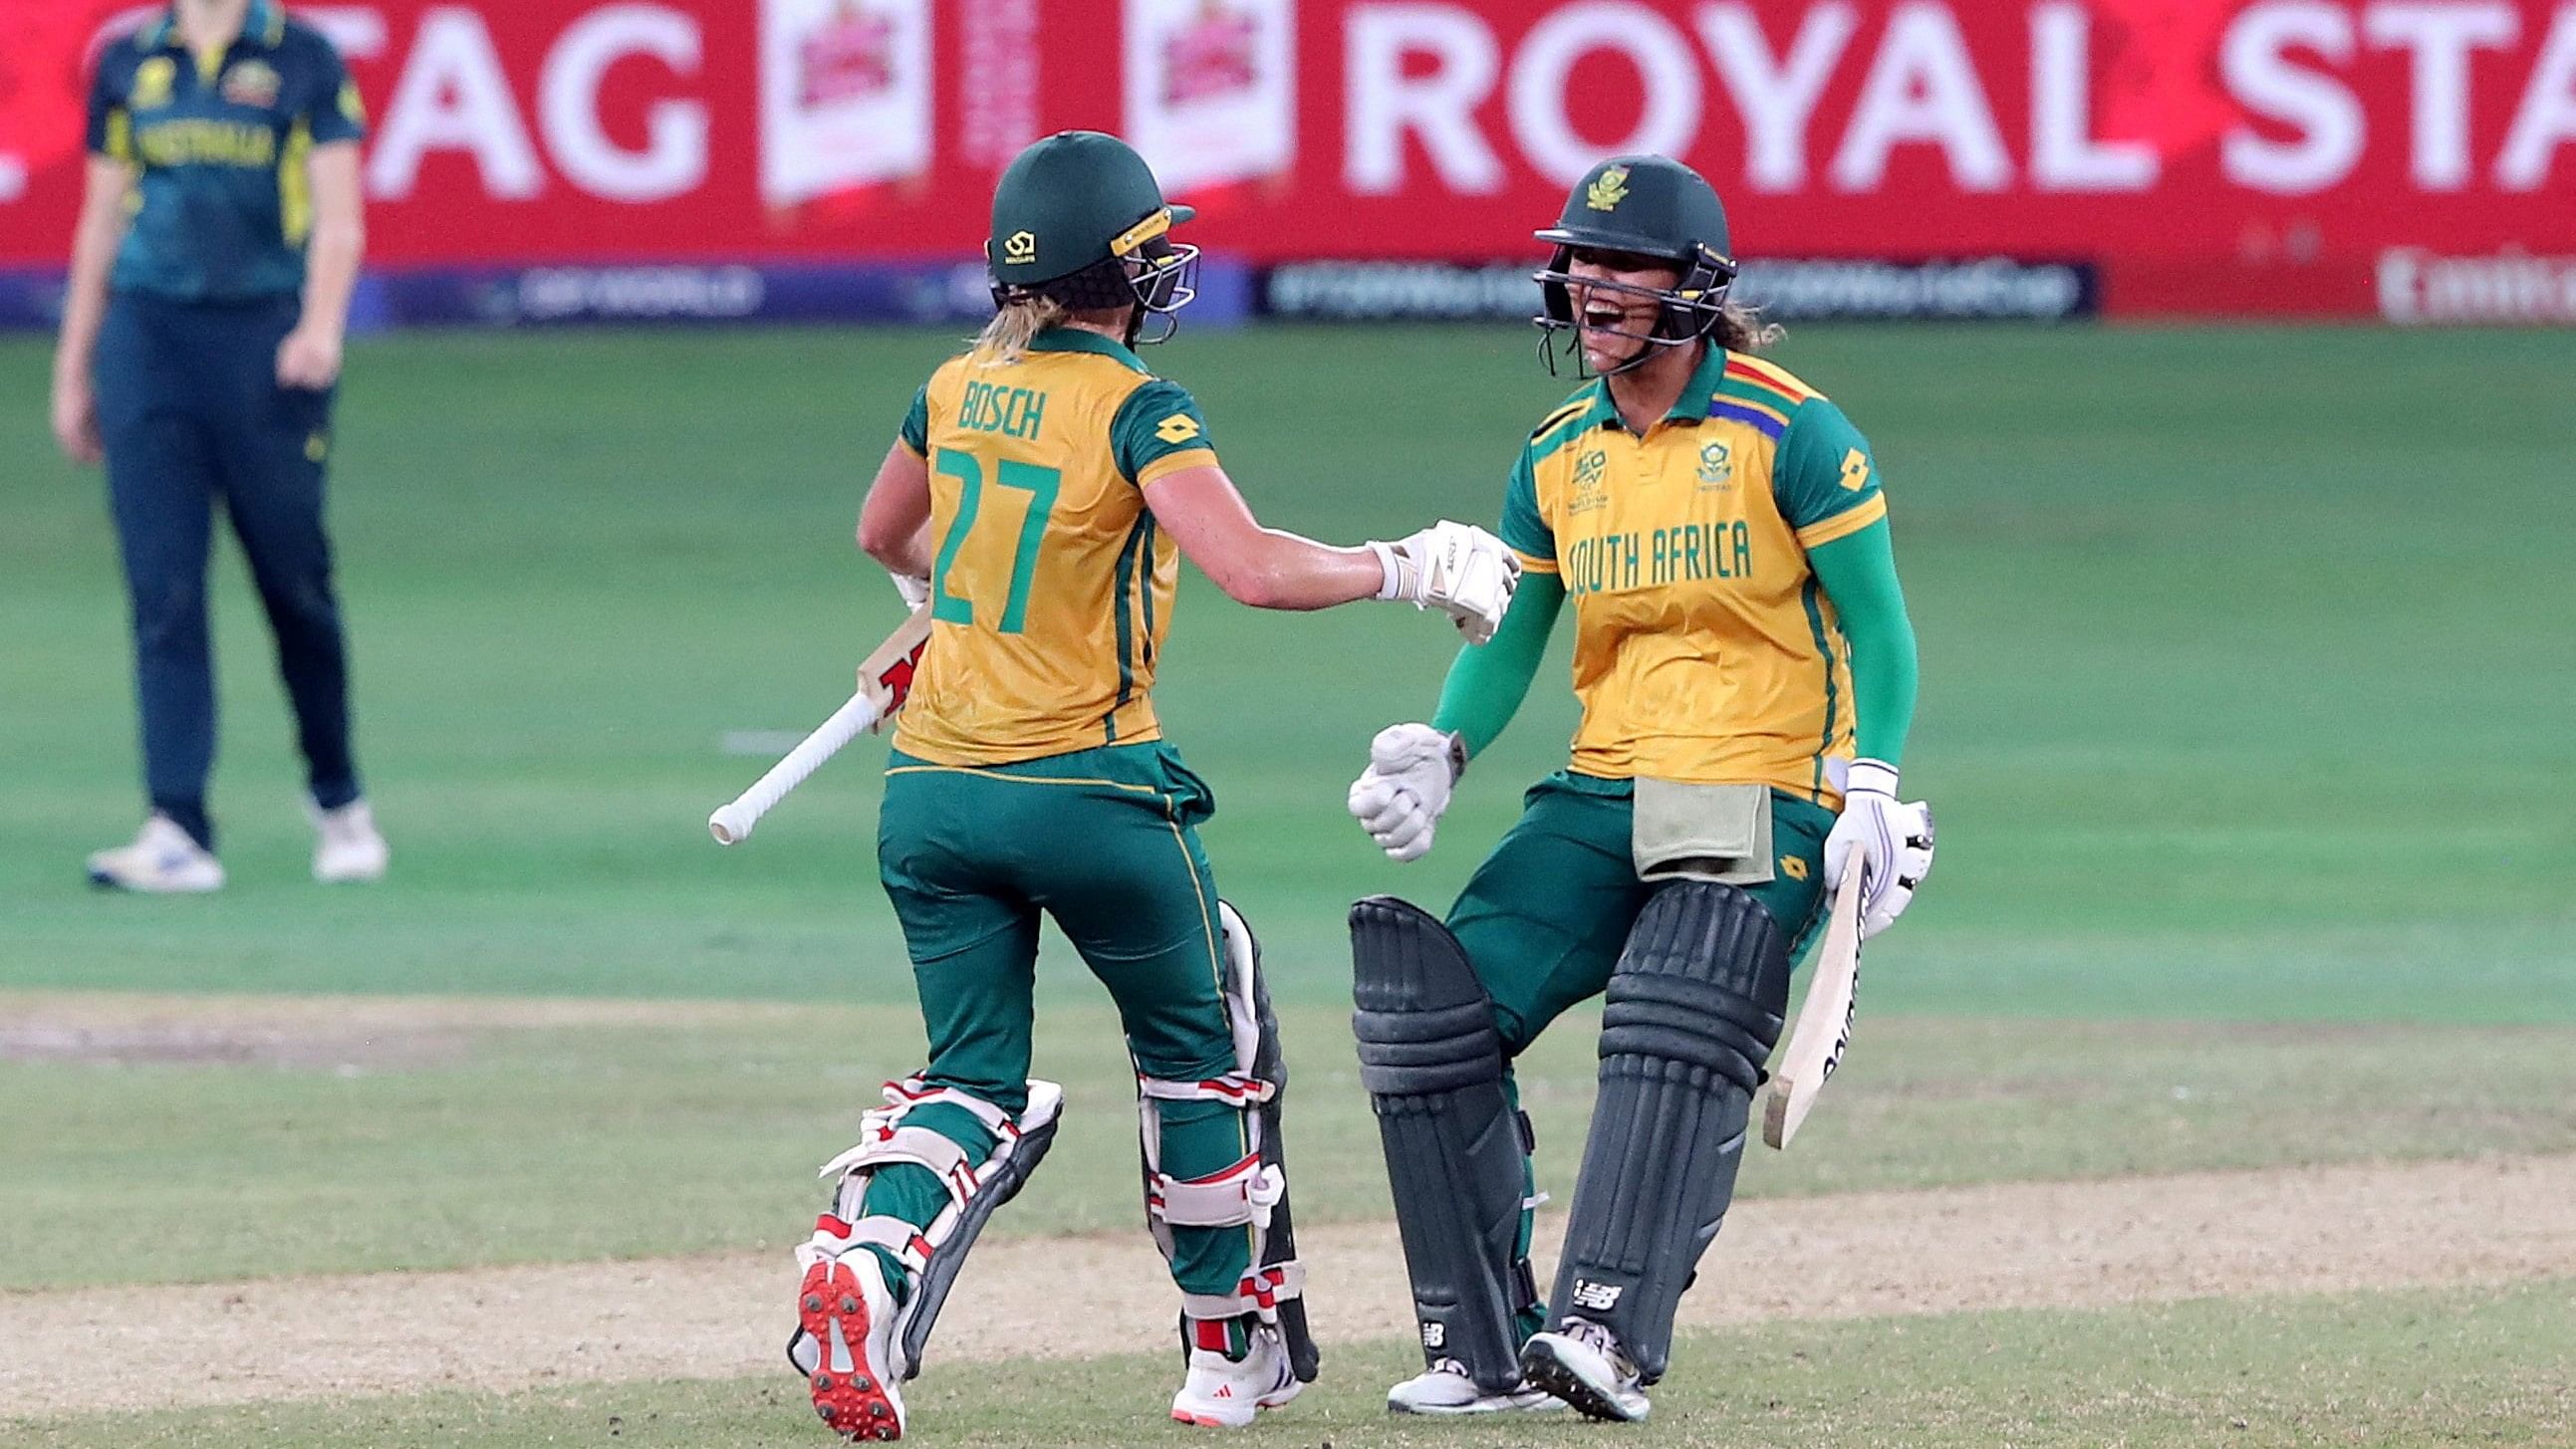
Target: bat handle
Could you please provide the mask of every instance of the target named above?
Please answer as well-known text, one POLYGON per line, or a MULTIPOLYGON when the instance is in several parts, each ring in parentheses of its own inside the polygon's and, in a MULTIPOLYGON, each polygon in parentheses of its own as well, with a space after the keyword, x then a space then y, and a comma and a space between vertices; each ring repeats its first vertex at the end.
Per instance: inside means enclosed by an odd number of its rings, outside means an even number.
POLYGON ((709 816, 710 835, 721 845, 733 845, 749 837, 757 821, 841 748, 873 725, 879 716, 879 704, 864 690, 855 694, 821 725, 785 755, 742 794, 709 816))

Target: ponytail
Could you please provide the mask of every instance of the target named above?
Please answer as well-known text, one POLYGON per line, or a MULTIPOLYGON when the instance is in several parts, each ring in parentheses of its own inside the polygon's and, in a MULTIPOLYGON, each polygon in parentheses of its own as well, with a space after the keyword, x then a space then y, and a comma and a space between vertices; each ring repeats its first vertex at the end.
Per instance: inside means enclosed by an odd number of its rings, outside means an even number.
POLYGON ((1015 363, 1021 360, 1033 338, 1045 328, 1067 321, 1068 313, 1063 303, 1052 297, 1036 295, 1018 295, 1006 301, 984 328, 974 344, 974 350, 990 354, 1001 363, 1015 363))

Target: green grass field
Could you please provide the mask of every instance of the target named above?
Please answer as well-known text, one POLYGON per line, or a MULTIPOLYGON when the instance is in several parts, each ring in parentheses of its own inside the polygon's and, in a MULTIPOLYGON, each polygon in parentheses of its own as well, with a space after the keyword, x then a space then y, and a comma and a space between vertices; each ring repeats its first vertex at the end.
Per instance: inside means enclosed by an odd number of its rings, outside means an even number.
MULTIPOLYGON (((801 731, 833 707, 898 604, 849 539, 859 494, 942 333, 765 332, 409 335, 356 346, 342 403, 334 514, 355 657, 360 755, 397 859, 381 889, 313 887, 286 719, 237 554, 218 561, 225 736, 215 801, 233 885, 205 901, 104 898, 81 884, 80 855, 131 831, 137 810, 122 602, 99 481, 59 462, 43 434, 44 349, 0 341, 0 1277, 5 1291, 661 1255, 785 1242, 874 1083, 920 1051, 902 950, 872 871, 876 741, 854 746, 734 851, 709 844, 702 819, 763 766, 718 748, 728 730, 801 731), (40 1051, 32 1022, 114 1017, 118 992, 177 993, 217 1045, 126 1038, 40 1051), (454 1023, 332 1036, 304 1006, 228 997, 466 997, 454 1023), (631 1021, 517 1023, 515 997, 665 1001, 631 1021), (134 1204, 167 1215, 135 1251, 134 1204)), ((1853 1061, 1797 1151, 1747 1168, 1748 1197, 2576 1149, 2576 767, 2575 514, 2563 502, 2576 334, 1800 328, 1776 356, 1841 401, 1879 450, 1925 662, 1906 781, 1939 811, 1942 863, 1905 925, 1874 947, 1853 1061)), ((1670 1383, 1656 1443, 2576 1442, 2563 1368, 2575 1242, 2562 1281, 2073 1312, 2015 1311, 1703 1332, 1693 1350, 1725 1373, 1670 1383)), ((1221 883, 1263 934, 1299 1072, 1301 1218, 1380 1220, 1385 1190, 1347 1046, 1342 909, 1378 890, 1443 905, 1563 747, 1574 713, 1556 668, 1469 779, 1427 862, 1389 866, 1341 812, 1371 732, 1429 707, 1453 636, 1406 611, 1257 615, 1188 579, 1158 693, 1169 729, 1222 805, 1206 835, 1221 883)), ((1150 359, 1199 393, 1226 463, 1266 521, 1347 543, 1450 515, 1490 523, 1516 440, 1559 395, 1508 328, 1191 333, 1150 359)), ((821 1438, 786 1378, 246 1406, 186 1418, 11 1411, 0 1370, 0 1440, 41 1444, 808 1443, 821 1438)), ((1069 951, 1050 950, 1040 1062, 1074 1087, 1067 1150, 1000 1226, 1015 1233, 1133 1231, 1132 1130, 1108 1013, 1069 951)), ((916 1404, 932 1443, 1071 1444, 1168 1390, 1165 1358, 1029 1368, 1028 1415, 979 1401, 965 1366, 925 1379, 916 1404)), ((1372 1410, 1401 1345, 1369 1344, 1262 1443, 1506 1443, 1491 1431, 1392 1430, 1372 1410)), ((1563 1201, 1589 1100, 1590 1045, 1576 1017, 1528 1062, 1545 1185, 1563 1201)), ((1605 1439, 1569 1425, 1509 1442, 1605 1439)))

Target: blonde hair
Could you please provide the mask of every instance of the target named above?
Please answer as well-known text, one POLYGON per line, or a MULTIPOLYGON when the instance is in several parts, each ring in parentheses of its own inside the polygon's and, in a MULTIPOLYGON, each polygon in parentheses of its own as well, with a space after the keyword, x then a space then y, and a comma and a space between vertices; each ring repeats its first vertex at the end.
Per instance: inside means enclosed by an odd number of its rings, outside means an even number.
POLYGON ((1723 304, 1721 319, 1713 333, 1720 345, 1733 352, 1750 353, 1775 343, 1785 336, 1786 329, 1777 323, 1762 320, 1757 307, 1729 300, 1723 304))
POLYGON ((1063 323, 1070 315, 1063 303, 1053 297, 1029 295, 1014 297, 1002 305, 974 342, 972 350, 987 353, 1002 363, 1015 363, 1021 360, 1034 337, 1045 328, 1063 323))

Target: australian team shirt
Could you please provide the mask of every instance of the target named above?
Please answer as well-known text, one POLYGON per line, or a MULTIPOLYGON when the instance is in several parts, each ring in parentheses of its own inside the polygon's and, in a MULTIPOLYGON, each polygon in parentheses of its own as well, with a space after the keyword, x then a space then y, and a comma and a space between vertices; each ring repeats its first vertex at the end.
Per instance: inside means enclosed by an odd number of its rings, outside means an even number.
POLYGON ((1008 763, 1106 745, 1156 740, 1161 733, 1151 698, 1157 656, 1170 623, 1180 557, 1144 502, 1143 488, 1175 472, 1217 461, 1199 408, 1184 388, 1152 375, 1129 349, 1096 333, 1059 327, 1042 332, 1017 362, 974 351, 941 365, 916 397, 901 429, 901 444, 925 459, 930 474, 933 631, 905 708, 897 717, 896 748, 932 763, 968 766, 1008 763))
POLYGON ((312 209, 306 166, 312 147, 363 137, 364 110, 340 58, 318 31, 287 16, 278 0, 252 0, 239 38, 220 53, 191 54, 172 12, 162 12, 104 51, 96 67, 88 105, 88 148, 93 154, 130 164, 136 170, 134 213, 111 272, 111 289, 186 301, 243 301, 300 291, 312 209))
POLYGON ((1765 784, 1828 804, 1838 803, 1854 720, 1848 643, 1806 551, 1855 533, 1886 516, 1870 446, 1835 405, 1780 366, 1712 346, 1671 411, 1640 435, 1626 427, 1601 380, 1574 393, 1535 429, 1512 472, 1499 534, 1531 571, 1559 576, 1576 614, 1573 685, 1582 707, 1570 768, 1592 777, 1765 784))

